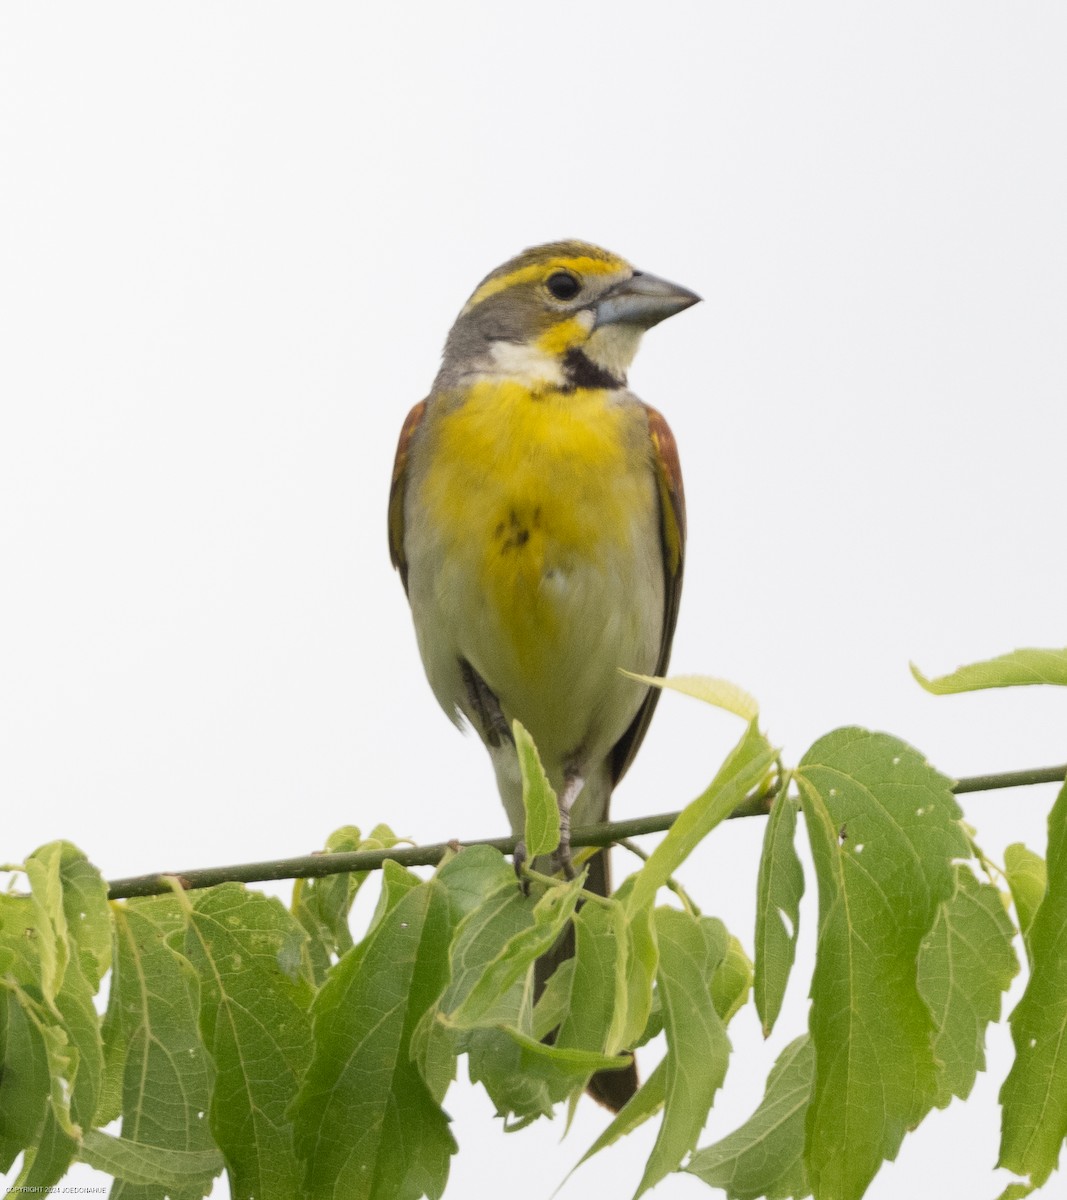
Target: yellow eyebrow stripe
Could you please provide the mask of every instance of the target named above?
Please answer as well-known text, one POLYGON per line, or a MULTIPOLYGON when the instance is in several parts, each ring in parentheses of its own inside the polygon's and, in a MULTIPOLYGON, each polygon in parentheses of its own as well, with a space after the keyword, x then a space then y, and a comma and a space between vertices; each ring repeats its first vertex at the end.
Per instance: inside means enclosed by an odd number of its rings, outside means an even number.
POLYGON ((616 273, 627 269, 627 264, 622 259, 605 259, 586 256, 560 257, 524 266, 504 275, 490 278, 477 289, 463 309, 463 316, 485 300, 515 285, 536 280, 545 276, 555 270, 570 270, 581 275, 599 275, 616 273))

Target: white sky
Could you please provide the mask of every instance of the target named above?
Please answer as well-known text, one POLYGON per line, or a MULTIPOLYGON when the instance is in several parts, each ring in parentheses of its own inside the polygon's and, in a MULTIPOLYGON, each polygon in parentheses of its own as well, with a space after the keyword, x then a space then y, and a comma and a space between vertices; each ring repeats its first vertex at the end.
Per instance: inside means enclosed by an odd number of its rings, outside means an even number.
MULTIPOLYGON (((407 408, 427 391, 450 322, 481 275, 530 243, 576 235, 701 292, 706 302, 649 334, 630 381, 667 415, 680 445, 689 503, 690 549, 673 669, 725 675, 753 692, 789 761, 835 725, 858 723, 903 735, 950 775, 1047 765, 1067 759, 1067 697, 1045 688, 934 700, 910 680, 909 658, 932 674, 1021 645, 1064 646, 1064 458, 1067 445, 1067 10, 1056 4, 483 3, 3 5, 0 14, 0 859, 17 860, 50 838, 71 838, 110 876, 279 856, 313 849, 339 824, 387 822, 421 842, 506 832, 484 751, 450 727, 425 683, 400 585, 388 563, 384 510, 396 435, 407 408)), ((483 1095, 459 1083, 447 1099, 461 1146, 448 1196, 544 1200, 606 1122, 590 1103, 561 1147, 562 1120, 504 1138, 483 1095)), ((996 1195, 997 1089, 1010 1061, 1003 1027, 972 1103, 930 1117, 869 1191, 870 1200, 996 1195)), ((612 811, 623 817, 681 806, 703 786, 740 730, 728 716, 669 695, 612 811)), ((683 882, 750 945, 760 821, 725 826, 690 862, 683 882)), ((752 1009, 734 1022, 735 1066, 703 1142, 735 1128, 756 1103, 772 1058, 805 1024, 803 971, 771 1044, 762 1046, 752 1009)), ((991 855, 1018 838, 1044 853, 1048 787, 968 798, 965 810, 991 855)), ((631 1195, 652 1128, 579 1171, 560 1197, 631 1195)), ((716 1194, 680 1175, 654 1193, 669 1200, 716 1194)), ((804 909, 804 972, 810 970, 814 906, 804 909)))

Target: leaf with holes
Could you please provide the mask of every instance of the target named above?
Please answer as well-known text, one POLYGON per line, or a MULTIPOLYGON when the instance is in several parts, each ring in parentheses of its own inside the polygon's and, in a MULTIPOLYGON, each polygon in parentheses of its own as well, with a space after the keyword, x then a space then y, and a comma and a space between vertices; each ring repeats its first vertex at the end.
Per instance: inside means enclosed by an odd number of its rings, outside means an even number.
POLYGON ((216 1079, 210 1110, 211 1127, 218 1145, 227 1158, 233 1200, 285 1200, 299 1192, 303 1173, 294 1151, 292 1122, 286 1112, 311 1059, 311 985, 298 970, 306 934, 279 901, 230 883, 200 893, 194 904, 185 941, 186 955, 199 974, 201 986, 200 1030, 215 1067, 216 1079))
MULTIPOLYGON (((213 1079, 213 1067, 203 1047, 198 1028, 199 990, 197 979, 188 961, 171 948, 172 941, 184 939, 186 915, 175 896, 162 896, 114 904, 115 946, 112 984, 119 1001, 115 1035, 126 1041, 122 1086, 122 1137, 125 1142, 195 1154, 215 1149, 207 1118, 213 1079)), ((111 1192, 112 1200, 182 1200, 207 1194, 211 1180, 197 1179, 178 1192, 161 1185, 119 1182, 111 1192)))
POLYGON ((820 909, 810 1024, 815 1054, 815 1082, 807 1122, 806 1165, 815 1194, 831 1200, 858 1200, 885 1159, 894 1158, 906 1131, 915 1126, 938 1100, 938 1069, 933 1050, 934 1022, 916 984, 916 969, 921 943, 955 888, 954 859, 968 857, 969 849, 948 780, 932 769, 917 752, 895 738, 850 727, 821 738, 805 755, 796 773, 819 887, 820 909))
POLYGON ((796 804, 782 793, 772 807, 765 832, 757 882, 757 901, 754 987, 756 1008, 761 1020, 764 1037, 769 1036, 780 1011, 789 977, 794 963, 800 916, 799 908, 804 889, 803 871, 794 844, 797 816, 796 804))

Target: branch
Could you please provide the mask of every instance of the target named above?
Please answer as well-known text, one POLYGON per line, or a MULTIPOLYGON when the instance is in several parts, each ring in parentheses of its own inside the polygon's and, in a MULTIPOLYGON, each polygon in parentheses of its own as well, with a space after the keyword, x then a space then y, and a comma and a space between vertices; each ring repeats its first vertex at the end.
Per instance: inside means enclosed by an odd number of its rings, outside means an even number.
MULTIPOLYGON (((426 845, 351 852, 313 854, 259 862, 129 877, 108 882, 110 900, 163 894, 171 890, 170 880, 176 880, 187 890, 205 888, 231 881, 245 883, 319 877, 335 874, 380 869, 387 859, 406 867, 437 864, 448 853, 470 845, 487 845, 508 856, 515 852, 515 837, 468 841, 452 841, 426 845)), ((669 813, 572 829, 571 845, 575 847, 608 845, 629 838, 668 830, 680 813, 669 813)), ((1065 781, 1067 764, 1052 767, 962 778, 951 789, 958 794, 1065 781)), ((731 818, 767 815, 775 796, 774 787, 754 794, 733 811, 731 818)))

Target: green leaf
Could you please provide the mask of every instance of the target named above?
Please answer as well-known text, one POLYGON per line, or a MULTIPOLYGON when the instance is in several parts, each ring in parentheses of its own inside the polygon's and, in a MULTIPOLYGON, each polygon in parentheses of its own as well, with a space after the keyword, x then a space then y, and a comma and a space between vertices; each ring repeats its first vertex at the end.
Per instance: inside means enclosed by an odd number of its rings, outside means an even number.
POLYGON ((1015 1182, 1008 1185, 997 1199, 1000 1200, 1025 1200, 1025 1197, 1030 1196, 1036 1189, 1035 1185, 1031 1184, 1015 1182))
MULTIPOLYGON (((310 879, 294 880, 291 912, 308 934, 306 949, 314 982, 320 985, 330 965, 353 946, 348 923, 348 915, 357 893, 370 872, 350 872, 310 879)), ((345 826, 331 834, 326 843, 325 853, 351 852, 394 845, 397 839, 384 827, 374 833, 384 833, 385 837, 364 839, 356 826, 345 826)))
POLYGON ((1033 967, 1024 995, 1009 1018, 1017 1057, 999 1094, 1003 1108, 999 1165, 1041 1186, 1058 1164, 1060 1148, 1067 1133, 1067 785, 1061 790, 1049 816, 1048 889, 1033 920, 1030 932, 1033 967))
MULTIPOLYGON (((50 1071, 48 1055, 38 1024, 31 1015, 34 1003, 14 980, 0 978, 0 1061, 3 1065, 3 1074, 0 1078, 0 1171, 7 1172, 21 1151, 37 1142, 44 1125, 50 1094, 50 1071)), ((0 919, 11 923, 11 912, 17 908, 29 912, 29 902, 0 894, 0 919)))
POLYGON ((621 1069, 629 1064, 629 1056, 609 1055, 593 1051, 547 1044, 510 1027, 504 1031, 521 1049, 520 1062, 525 1070, 530 1070, 533 1063, 540 1061, 557 1071, 562 1071, 566 1077, 563 1087, 568 1091, 582 1087, 589 1076, 598 1071, 621 1069))
POLYGON ((714 937, 708 936, 699 919, 679 910, 660 908, 655 911, 655 925, 660 954, 658 980, 663 999, 666 1040, 664 1118, 635 1197, 652 1188, 670 1172, 676 1170, 684 1157, 694 1148, 716 1093, 725 1076, 730 1047, 723 1025, 710 1000, 709 982, 725 951, 725 930, 719 942, 722 951, 717 962, 713 955, 714 937))
POLYGON ((1020 843, 1015 843, 1005 849, 1005 871, 1018 919, 1028 960, 1032 968, 1031 932, 1033 921, 1046 892, 1047 876, 1045 861, 1020 843))
POLYGON ((421 886, 423 881, 418 875, 392 860, 387 860, 383 863, 380 876, 381 889, 377 903, 368 928, 368 934, 374 931, 382 921, 400 902, 407 894, 421 886))
POLYGON ((626 963, 617 960, 627 952, 625 920, 620 931, 616 913, 621 917, 621 905, 585 904, 574 920, 575 936, 574 970, 571 991, 572 1003, 560 1026, 555 1044, 561 1048, 574 1048, 613 1055, 625 1047, 618 1037, 627 1015, 623 1006, 620 1023, 612 1030, 612 1021, 619 1008, 617 980, 621 981, 625 1004, 626 963))
POLYGON ((575 1169, 596 1154, 626 1136, 660 1111, 665 1103, 667 1075, 667 1062, 665 1058, 653 1070, 645 1082, 588 1149, 576 1165, 575 1169))
POLYGON ((107 884, 97 868, 90 863, 84 854, 69 842, 54 843, 62 890, 64 915, 82 974, 94 993, 111 964, 112 948, 112 931, 107 884))
POLYGON ((814 1092, 807 1118, 806 1166, 819 1200, 859 1200, 884 1159, 894 1158, 906 1131, 916 1125, 938 1098, 938 1070, 932 1049, 933 1019, 916 986, 916 964, 922 940, 933 925, 940 904, 951 897, 956 883, 952 860, 970 855, 948 780, 932 769, 918 753, 895 738, 854 728, 835 731, 812 746, 796 772, 819 886, 820 914, 810 1020, 816 1063, 814 1092))
MULTIPOLYGON (((198 1027, 199 991, 196 976, 187 960, 171 948, 170 941, 184 937, 187 916, 174 896, 161 896, 112 904, 115 927, 115 947, 112 987, 118 993, 121 1030, 127 1044, 122 1091, 122 1137, 126 1141, 168 1150, 198 1153, 215 1149, 207 1119, 214 1071, 201 1041, 198 1027)), ((211 1184, 198 1177, 177 1191, 158 1184, 118 1183, 111 1193, 113 1200, 188 1200, 204 1196, 211 1184)))
POLYGON ((730 1200, 803 1200, 811 1191, 804 1166, 805 1122, 814 1076, 815 1056, 810 1037, 805 1034, 788 1045, 778 1058, 769 1075, 763 1100, 748 1121, 724 1139, 694 1154, 684 1169, 698 1176, 709 1186, 725 1190, 730 1200))
POLYGON ((753 965, 737 937, 729 935, 719 921, 713 918, 702 918, 702 924, 706 931, 713 926, 720 926, 726 939, 725 954, 711 979, 711 996, 713 1005, 724 1025, 728 1025, 734 1016, 747 1002, 753 983, 753 965))
POLYGON ((36 934, 34 948, 39 960, 37 977, 45 1004, 53 1004, 62 982, 70 956, 66 916, 63 906, 63 891, 59 868, 62 842, 44 845, 27 859, 24 868, 31 887, 31 899, 36 912, 36 934))
POLYGON ((513 720, 512 729, 522 780, 522 796, 525 815, 524 841, 528 857, 532 859, 556 851, 560 841, 560 815, 557 797, 545 773, 533 739, 519 721, 513 720))
POLYGON ((331 971, 313 1005, 314 1054, 293 1110, 297 1150, 307 1169, 301 1196, 308 1200, 345 1196, 349 1200, 415 1200, 424 1193, 436 1200, 443 1192, 455 1144, 448 1129, 448 1119, 434 1101, 410 1056, 412 1030, 442 988, 447 973, 448 913, 445 892, 436 878, 404 893, 363 942, 347 953, 331 971))
POLYGON ((1067 685, 1067 649, 1030 649, 1017 650, 995 658, 964 666, 949 674, 931 679, 922 674, 915 665, 911 664, 912 674, 922 687, 933 694, 940 695, 1001 687, 1041 684, 1067 685))
POLYGON ((515 1116, 520 1126, 539 1116, 550 1116, 555 1105, 568 1096, 575 1087, 573 1076, 559 1070, 550 1062, 535 1060, 513 1035, 525 1032, 517 1024, 497 1028, 481 1028, 462 1034, 462 1047, 467 1052, 470 1082, 482 1085, 493 1103, 497 1115, 505 1118, 515 1116))
POLYGON ((91 1123, 96 1126, 103 1127, 118 1119, 122 1111, 122 1097, 127 1045, 125 1034, 122 1027, 118 988, 113 986, 109 990, 108 1002, 101 1028, 104 1058, 104 1070, 96 1112, 91 1123))
POLYGON ((796 805, 787 797, 784 787, 771 809, 765 832, 757 882, 757 908, 755 938, 755 968, 754 987, 756 1008, 761 1020, 764 1038, 770 1035, 779 1014, 794 961, 799 928, 800 902, 804 889, 803 871, 794 844, 797 816, 796 805))
POLYGON ((644 675, 621 669, 621 674, 649 686, 675 691, 692 697, 735 714, 752 723, 758 715, 758 704, 750 694, 728 680, 708 676, 694 675, 675 676, 667 678, 644 675))
POLYGON ((288 1200, 300 1192, 303 1170, 295 1155, 292 1125, 286 1111, 311 1060, 310 983, 285 965, 298 963, 305 932, 278 900, 229 883, 199 893, 189 920, 185 954, 199 974, 201 985, 200 1030, 217 1072, 209 1119, 217 1144, 226 1156, 233 1200, 288 1200))
MULTIPOLYGON (((97 1105, 103 1071, 102 1042, 93 997, 110 958, 110 949, 102 943, 101 932, 110 937, 104 885, 98 873, 71 843, 56 841, 37 850, 23 866, 33 891, 29 903, 7 896, 0 919, 9 926, 0 935, 12 981, 19 979, 27 990, 20 1007, 37 1031, 47 1064, 50 1083, 47 1107, 33 1145, 27 1147, 16 1183, 21 1187, 44 1190, 61 1180, 74 1156, 81 1129, 92 1121, 97 1105)), ((31 1114, 36 1112, 35 1100, 28 1096, 31 1114)), ((0 1154, 8 1158, 8 1147, 1 1143, 0 1154)), ((18 1021, 13 1010, 7 1016, 18 1021)))
MULTIPOLYGON (((444 1000, 442 1007, 443 1018, 454 1027, 467 1029, 499 1023, 512 1010, 509 995, 516 984, 525 979, 537 958, 551 949, 570 921, 581 896, 583 879, 579 877, 566 885, 548 888, 532 909, 533 922, 518 930, 498 945, 492 958, 482 963, 477 978, 471 983, 469 968, 462 976, 464 985, 472 983, 459 1004, 451 1009, 444 1000)), ((498 921, 482 928, 483 941, 486 928, 497 929, 503 927, 498 921)), ((476 911, 466 921, 474 923, 479 915, 476 911)), ((505 908, 513 906, 511 899, 504 899, 505 908)), ((510 885, 516 896, 520 895, 516 884, 510 885)), ((491 910, 495 916, 503 911, 495 906, 491 910)), ((461 945, 457 939, 457 961, 461 945)))
MULTIPOLYGON (((447 911, 447 932, 443 937, 450 946, 455 930, 463 919, 483 902, 484 898, 504 889, 518 892, 513 870, 498 852, 486 846, 473 846, 462 849, 457 855, 442 862, 434 877, 444 891, 447 911)), ((460 1037, 458 1032, 437 1020, 439 1005, 435 1004, 429 1007, 417 1025, 411 1039, 411 1053, 435 1101, 440 1104, 455 1076, 460 1037)))
POLYGON ((933 1052, 939 1064, 938 1107, 945 1107, 954 1095, 966 1100, 972 1088, 978 1071, 985 1069, 984 1045, 986 1025, 1000 1018, 1001 996, 1019 970, 1012 944, 1014 932, 997 887, 979 883, 967 866, 956 865, 957 888, 951 898, 942 904, 933 928, 922 943, 918 969, 918 987, 932 1014, 937 1029, 933 1052))
POLYGON ((110 1135, 100 1130, 90 1130, 83 1137, 79 1158, 96 1169, 128 1183, 141 1185, 152 1191, 166 1190, 183 1194, 202 1194, 211 1188, 213 1177, 222 1170, 224 1163, 221 1153, 216 1149, 189 1151, 167 1149, 110 1135))
POLYGON ((617 927, 624 931, 617 934, 620 939, 625 936, 627 951, 625 963, 625 994, 620 998, 616 1019, 618 1023, 617 1042, 620 1048, 630 1049, 638 1043, 647 1027, 653 1004, 653 986, 658 966, 658 953, 651 906, 636 910, 628 910, 621 902, 613 911, 617 927))
POLYGON ((705 791, 683 809, 666 835, 633 878, 633 882, 624 893, 627 911, 631 914, 652 904, 656 894, 704 837, 742 802, 749 791, 758 784, 777 755, 753 721, 705 791))

